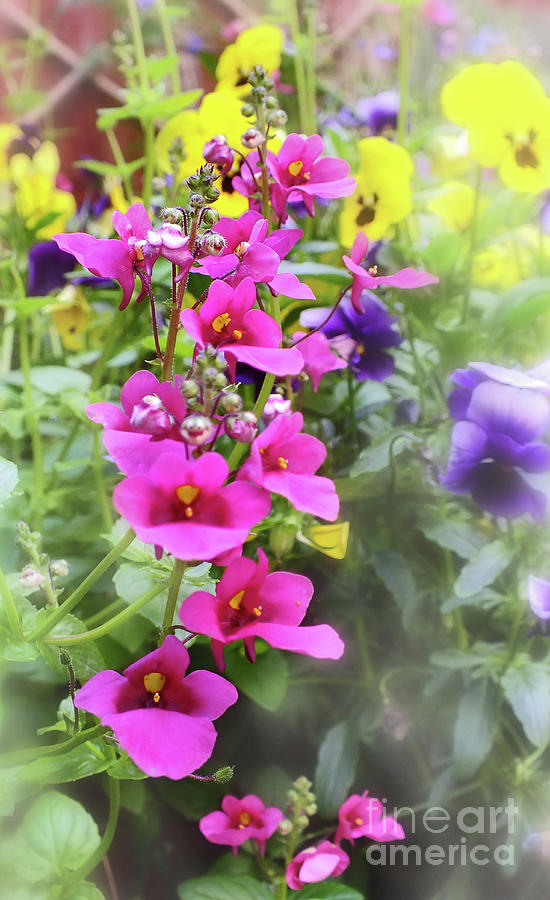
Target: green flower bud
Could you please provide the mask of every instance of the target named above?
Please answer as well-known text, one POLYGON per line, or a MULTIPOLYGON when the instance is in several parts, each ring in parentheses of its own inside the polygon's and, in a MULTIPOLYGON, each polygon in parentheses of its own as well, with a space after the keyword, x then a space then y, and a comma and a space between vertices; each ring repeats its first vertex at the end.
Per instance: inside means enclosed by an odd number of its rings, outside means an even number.
POLYGON ((215 782, 219 784, 223 784, 228 782, 232 780, 234 773, 234 766, 227 766, 223 767, 216 771, 214 778, 215 782))
POLYGON ((180 385, 179 390, 181 394, 184 398, 189 400, 193 398, 198 396, 199 392, 199 386, 195 382, 190 380, 186 380, 180 385))
POLYGON ((296 818, 296 825, 301 829, 306 829, 309 824, 309 818, 305 815, 301 815, 296 818))
POLYGON ((219 198, 221 191, 213 186, 209 186, 204 191, 204 197, 207 201, 211 202, 215 202, 219 198))
POLYGON ((221 400, 218 408, 219 408, 220 413, 227 414, 239 413, 243 406, 243 400, 237 393, 227 393, 221 400))
POLYGON ((241 115, 246 118, 251 118, 255 113, 254 106, 250 103, 245 103, 241 108, 241 115))
POLYGON ((285 111, 280 109, 278 109, 270 112, 267 117, 269 124, 276 128, 282 127, 287 123, 288 117, 285 111))
POLYGON ((279 823, 278 827, 278 831, 282 836, 286 836, 291 833, 293 829, 293 825, 291 821, 287 818, 283 818, 279 823))
POLYGON ((290 552, 295 543, 296 531, 294 527, 282 523, 272 527, 269 537, 269 547, 278 560, 290 552))
POLYGON ((209 207, 204 207, 202 215, 202 224, 208 227, 212 227, 218 223, 220 219, 220 213, 216 209, 209 207))
POLYGON ((314 803, 310 803, 312 804, 308 804, 305 808, 305 813, 310 816, 315 815, 317 812, 318 808, 316 804, 314 803))

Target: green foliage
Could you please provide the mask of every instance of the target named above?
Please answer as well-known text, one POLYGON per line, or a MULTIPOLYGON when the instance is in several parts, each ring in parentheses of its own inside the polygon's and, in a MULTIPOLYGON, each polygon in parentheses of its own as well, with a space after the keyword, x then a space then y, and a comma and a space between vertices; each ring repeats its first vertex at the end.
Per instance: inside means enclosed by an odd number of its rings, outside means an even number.
POLYGON ((351 785, 355 779, 359 754, 358 739, 356 731, 353 724, 344 721, 335 725, 327 731, 320 745, 314 779, 315 789, 320 814, 327 818, 332 818, 348 794, 351 785))

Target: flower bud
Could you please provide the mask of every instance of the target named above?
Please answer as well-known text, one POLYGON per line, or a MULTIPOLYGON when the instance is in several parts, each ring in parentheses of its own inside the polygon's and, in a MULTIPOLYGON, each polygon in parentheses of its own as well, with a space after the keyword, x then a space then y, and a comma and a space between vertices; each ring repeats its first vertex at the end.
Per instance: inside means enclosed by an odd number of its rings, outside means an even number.
POLYGON ((282 127, 287 123, 288 117, 285 111, 280 109, 272 111, 268 113, 267 120, 269 124, 276 128, 282 127))
POLYGON ((30 566, 25 566, 21 573, 19 580, 22 587, 27 588, 34 588, 41 587, 45 582, 45 576, 39 571, 30 566))
POLYGON ((257 420, 255 415, 251 412, 245 411, 238 415, 234 416, 228 416, 224 423, 225 433, 231 438, 239 442, 248 443, 254 440, 257 433, 257 420))
POLYGON ((160 218, 165 222, 170 224, 183 225, 184 219, 183 213, 181 209, 174 207, 166 207, 160 211, 160 218))
POLYGON ((198 209, 202 208, 205 204, 205 199, 202 194, 196 193, 191 193, 189 196, 189 205, 194 209, 198 209))
POLYGON ((201 186, 201 179, 198 174, 194 174, 189 176, 186 180, 188 188, 192 191, 197 191, 201 186))
POLYGON ((222 373, 218 372, 213 385, 214 388, 219 391, 224 390, 228 384, 228 380, 226 376, 222 373))
POLYGON ((305 815, 301 815, 297 817, 296 821, 296 825, 301 829, 305 829, 309 824, 309 818, 305 815))
POLYGON ((242 106, 240 111, 242 116, 246 118, 250 118, 254 115, 255 111, 254 107, 251 103, 247 103, 242 106))
POLYGON ((225 393, 218 407, 221 414, 234 414, 240 412, 243 406, 243 400, 238 394, 231 392, 233 393, 225 393))
POLYGON ((197 397, 199 393, 199 386, 193 381, 189 380, 185 380, 180 384, 179 389, 180 392, 183 397, 188 400, 197 397))
POLYGON ((204 189, 204 197, 207 201, 211 202, 215 202, 219 197, 221 193, 219 189, 211 186, 204 189))
POLYGON ((234 766, 227 766, 219 769, 215 772, 214 777, 215 782, 219 784, 223 784, 228 782, 232 780, 234 773, 234 766))
POLYGON ((294 785, 296 789, 303 792, 305 791, 309 791, 312 785, 312 783, 307 777, 302 775, 297 778, 294 782, 294 785))
POLYGON ((285 398, 279 393, 273 393, 268 398, 265 405, 262 416, 264 422, 268 424, 279 416, 289 416, 292 412, 290 400, 285 398))
POLYGON ((265 105, 267 109, 274 109, 278 108, 278 101, 276 97, 270 96, 266 98, 265 105))
POLYGON ((221 254, 226 245, 226 241, 224 237, 216 232, 207 232, 202 237, 200 241, 200 249, 205 254, 213 256, 217 256, 221 254))
POLYGON ((173 421, 170 415, 165 409, 162 402, 158 396, 154 395, 145 395, 139 403, 134 406, 130 419, 130 423, 133 429, 146 434, 155 435, 161 435, 166 433, 172 427, 173 421))
POLYGON ((52 576, 57 577, 66 577, 69 572, 69 566, 66 560, 62 559, 58 559, 51 562, 50 569, 52 576))
POLYGON ((287 818, 283 818, 278 825, 278 831, 282 836, 286 836, 290 834, 293 829, 293 825, 291 821, 287 818))
POLYGON ((214 430, 214 426, 210 419, 202 415, 193 415, 184 419, 180 427, 181 434, 185 441, 194 446, 200 446, 208 442, 212 438, 214 430))
POLYGON ((203 149, 203 156, 208 162, 217 165, 220 169, 222 174, 226 174, 231 169, 234 159, 234 155, 226 140, 225 136, 221 135, 215 135, 211 140, 206 143, 203 149))
POLYGON ((215 209, 211 207, 204 207, 202 215, 202 224, 208 227, 212 227, 218 223, 220 219, 220 213, 215 209))
MULTIPOLYGON (((201 372, 201 381, 205 388, 212 389, 216 387, 216 381, 220 374, 216 368, 212 366, 210 366, 201 372)), ((227 382, 221 386, 225 387, 227 382)))
POLYGON ((241 144, 248 149, 254 149, 265 143, 265 137, 258 129, 251 127, 244 132, 241 136, 241 144))
POLYGON ((270 532, 269 539, 269 547, 278 560, 289 553, 294 545, 296 533, 296 528, 282 523, 273 527, 270 532))

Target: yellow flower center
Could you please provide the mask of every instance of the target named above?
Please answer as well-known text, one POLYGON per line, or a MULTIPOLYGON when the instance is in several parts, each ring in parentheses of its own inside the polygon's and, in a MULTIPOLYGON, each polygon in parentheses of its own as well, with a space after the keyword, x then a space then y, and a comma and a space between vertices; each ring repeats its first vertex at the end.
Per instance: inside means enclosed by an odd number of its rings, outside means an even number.
POLYGON ((242 331, 238 329, 234 329, 232 333, 233 338, 237 341, 241 339, 242 339, 243 335, 242 331))
POLYGON ((186 484, 179 486, 176 490, 176 496, 184 506, 184 516, 189 519, 193 517, 194 513, 192 507, 194 501, 200 492, 199 488, 193 485, 186 484))
POLYGON ((285 471, 288 467, 288 460, 281 456, 280 456, 278 457, 277 458, 277 463, 279 468, 285 471))
POLYGON ((216 317, 212 322, 212 326, 213 330, 217 333, 221 333, 231 322, 231 318, 227 312, 224 312, 216 317))
POLYGON ((363 820, 359 817, 356 817, 354 821, 354 823, 356 826, 360 826, 363 824, 363 820))
POLYGON ((238 258, 242 260, 246 252, 250 248, 250 243, 246 241, 241 241, 237 246, 234 251, 238 258))
POLYGON ((239 610, 245 592, 244 589, 233 596, 229 601, 229 605, 232 609, 239 610))
POLYGON ((145 690, 149 693, 153 694, 153 701, 157 704, 160 700, 160 694, 166 682, 166 676, 158 672, 152 672, 145 675, 143 679, 145 690))
POLYGON ((356 346, 356 350, 359 355, 361 355, 364 353, 365 349, 364 345, 362 343, 358 343, 356 346))
POLYGON ((252 611, 256 617, 260 617, 262 614, 262 607, 260 606, 256 607, 254 607, 252 611))
POLYGON ((535 129, 530 129, 528 133, 522 133, 514 135, 510 134, 506 134, 506 138, 513 145, 515 161, 520 168, 531 168, 535 169, 539 167, 540 161, 533 146, 537 136, 535 129))
POLYGON ((250 814, 246 812, 241 812, 239 816, 239 829, 243 829, 250 824, 251 818, 250 814))
POLYGON ((295 177, 300 175, 302 171, 303 167, 303 163, 301 160, 297 160, 290 163, 288 167, 288 171, 291 176, 295 177))

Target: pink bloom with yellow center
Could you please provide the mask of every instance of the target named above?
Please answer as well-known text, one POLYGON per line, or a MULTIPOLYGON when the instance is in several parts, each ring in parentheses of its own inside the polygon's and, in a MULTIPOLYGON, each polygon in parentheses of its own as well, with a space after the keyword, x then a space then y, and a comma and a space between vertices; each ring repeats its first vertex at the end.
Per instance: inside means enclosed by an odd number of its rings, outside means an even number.
POLYGON ((318 390, 321 380, 326 373, 347 367, 347 361, 332 352, 328 339, 321 331, 315 332, 306 337, 307 333, 298 331, 293 334, 294 341, 300 341, 299 348, 304 360, 304 371, 310 377, 314 392, 318 390))
POLYGON ((174 635, 165 638, 161 647, 132 664, 121 674, 107 669, 93 676, 76 694, 75 706, 99 717, 103 725, 112 729, 120 745, 143 771, 154 777, 165 776, 172 779, 184 778, 200 768, 211 756, 218 735, 211 721, 222 715, 238 699, 237 691, 227 680, 213 673, 199 670, 186 675, 190 655, 174 635))
POLYGON ((378 276, 376 266, 366 270, 360 264, 368 252, 369 240, 364 232, 358 232, 354 241, 350 257, 344 254, 343 261, 353 277, 353 282, 351 298, 354 309, 360 314, 364 312, 361 300, 361 293, 365 290, 372 290, 384 286, 402 289, 413 289, 439 283, 439 278, 427 272, 408 267, 388 276, 378 276))
POLYGON ((202 258, 200 271, 213 277, 223 279, 234 288, 248 276, 255 282, 267 283, 272 292, 299 299, 316 299, 310 288, 291 273, 277 274, 281 262, 288 254, 304 234, 300 229, 292 228, 277 229, 268 234, 268 222, 256 211, 250 210, 237 219, 222 217, 213 230, 224 237, 226 245, 219 256, 202 258))
POLYGON ((255 795, 246 795, 241 799, 227 794, 222 801, 222 811, 215 811, 202 817, 199 822, 199 829, 206 839, 213 843, 232 846, 236 856, 238 846, 250 839, 255 841, 259 845, 261 857, 265 852, 265 845, 268 838, 272 836, 283 817, 283 812, 275 807, 266 807, 260 798, 255 795))
POLYGON ((206 300, 197 312, 191 309, 183 310, 180 317, 182 324, 200 349, 209 344, 225 354, 233 380, 237 361, 245 363, 256 369, 280 376, 298 374, 303 366, 303 359, 299 351, 293 348, 280 348, 282 335, 279 325, 265 312, 253 308, 256 301, 256 287, 252 278, 246 278, 234 288, 219 279, 211 283, 206 300))
POLYGON ((159 444, 156 458, 151 454, 144 469, 137 474, 132 474, 115 487, 113 501, 117 510, 132 526, 141 540, 158 546, 182 560, 210 560, 231 549, 240 547, 247 537, 251 528, 263 519, 270 512, 269 494, 255 486, 238 482, 224 485, 229 473, 227 462, 219 453, 207 452, 197 459, 188 459, 187 448, 182 444, 168 440, 159 444))
POLYGON ((383 805, 378 799, 368 796, 368 791, 364 791, 362 795, 354 794, 347 798, 340 808, 338 814, 339 823, 335 837, 335 843, 339 844, 344 839, 349 840, 353 845, 356 838, 363 837, 369 837, 376 841, 381 842, 404 839, 405 835, 403 829, 395 819, 383 814, 383 805))
POLYGON ((298 411, 290 416, 278 416, 255 440, 251 446, 250 457, 242 467, 237 477, 260 485, 268 490, 286 497, 296 509, 330 521, 336 520, 339 509, 339 500, 333 483, 330 479, 314 474, 326 459, 326 449, 322 442, 313 436, 301 433, 304 417, 298 411))
POLYGON ((324 841, 315 847, 308 847, 298 853, 289 864, 286 870, 286 878, 288 886, 294 890, 301 890, 305 884, 316 883, 323 881, 330 877, 336 877, 343 873, 349 865, 350 860, 347 854, 329 841, 324 841))
POLYGON ((249 660, 255 660, 255 638, 260 637, 271 646, 319 658, 338 659, 343 655, 344 644, 330 625, 301 626, 313 594, 313 585, 307 577, 287 572, 269 572, 269 564, 265 553, 259 548, 257 563, 245 556, 230 563, 216 587, 216 596, 202 591, 195 592, 183 601, 179 615, 184 627, 190 632, 211 636, 212 649, 219 671, 225 670, 224 649, 227 644, 243 639, 249 660))

